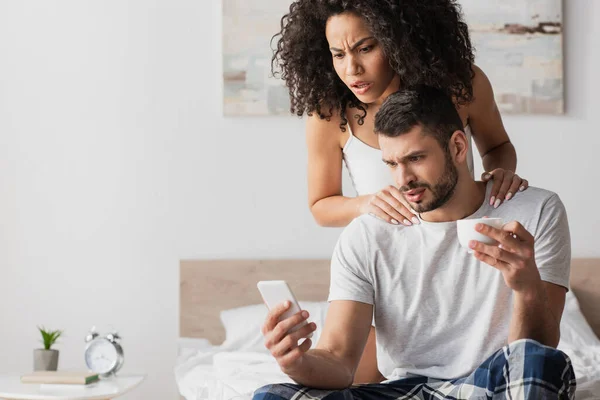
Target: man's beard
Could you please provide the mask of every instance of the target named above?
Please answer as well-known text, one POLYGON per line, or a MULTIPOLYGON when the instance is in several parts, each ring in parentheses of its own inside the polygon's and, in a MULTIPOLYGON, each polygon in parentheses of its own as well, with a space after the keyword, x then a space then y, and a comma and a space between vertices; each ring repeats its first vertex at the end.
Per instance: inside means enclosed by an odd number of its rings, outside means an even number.
POLYGON ((430 184, 423 182, 414 182, 400 188, 400 191, 403 192, 419 188, 424 188, 428 189, 432 192, 433 198, 428 204, 414 204, 409 202, 412 208, 418 213, 423 213, 432 211, 444 205, 453 196, 458 180, 458 172, 449 155, 447 153, 445 170, 442 176, 432 187, 430 184))

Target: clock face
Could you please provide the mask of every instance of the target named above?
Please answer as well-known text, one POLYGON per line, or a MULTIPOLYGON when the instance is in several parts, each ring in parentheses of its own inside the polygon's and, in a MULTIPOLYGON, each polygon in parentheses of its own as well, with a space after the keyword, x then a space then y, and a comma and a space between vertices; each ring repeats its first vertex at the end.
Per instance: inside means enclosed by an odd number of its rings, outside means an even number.
POLYGON ((117 363, 118 359, 118 354, 116 348, 109 340, 103 338, 101 339, 96 339, 91 342, 85 353, 85 361, 89 369, 97 373, 105 374, 111 371, 117 363))

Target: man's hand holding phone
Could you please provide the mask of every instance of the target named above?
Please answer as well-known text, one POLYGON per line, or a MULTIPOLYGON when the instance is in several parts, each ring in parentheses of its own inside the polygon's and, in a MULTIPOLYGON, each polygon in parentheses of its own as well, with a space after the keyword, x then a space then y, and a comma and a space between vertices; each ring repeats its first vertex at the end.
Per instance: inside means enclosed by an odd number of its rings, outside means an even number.
POLYGON ((303 356, 310 349, 312 342, 310 337, 316 328, 315 322, 305 323, 310 314, 305 310, 300 311, 285 319, 280 320, 283 315, 290 309, 293 303, 288 300, 271 308, 262 329, 262 333, 265 338, 265 346, 271 353, 278 363, 283 372, 289 375, 301 367, 303 356), (290 332, 293 328, 302 323, 301 327, 293 332, 290 332), (297 343, 302 339, 304 339, 300 345, 297 343))

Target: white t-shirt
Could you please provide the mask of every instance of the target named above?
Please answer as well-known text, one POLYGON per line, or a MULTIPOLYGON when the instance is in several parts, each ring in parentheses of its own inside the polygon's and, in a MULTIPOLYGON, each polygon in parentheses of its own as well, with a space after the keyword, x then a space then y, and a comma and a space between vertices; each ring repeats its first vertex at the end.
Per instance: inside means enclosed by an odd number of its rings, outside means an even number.
MULTIPOLYGON (((467 376, 492 354, 507 343, 512 309, 512 290, 507 287, 500 271, 478 260, 460 245, 456 233, 456 222, 433 223, 424 221, 411 227, 389 224, 365 214, 349 224, 340 236, 332 257, 329 301, 351 300, 374 305, 378 364, 381 372, 387 379, 396 379, 413 375, 442 379, 452 379, 467 376)), ((487 201, 469 218, 502 217, 505 223, 515 220, 521 223, 535 238, 535 258, 542 280, 563 286, 568 289, 571 253, 569 229, 565 208, 558 196, 546 190, 530 187, 495 209, 487 201)), ((492 182, 488 182, 485 199, 489 198, 492 182)))

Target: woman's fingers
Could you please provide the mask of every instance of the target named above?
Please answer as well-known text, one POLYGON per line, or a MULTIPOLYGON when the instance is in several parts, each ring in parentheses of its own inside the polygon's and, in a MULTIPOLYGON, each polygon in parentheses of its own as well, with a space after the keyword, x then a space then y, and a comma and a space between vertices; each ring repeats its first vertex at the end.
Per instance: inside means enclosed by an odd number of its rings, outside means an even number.
POLYGON ((403 204, 401 203, 397 206, 397 210, 404 216, 405 220, 405 222, 410 222, 413 224, 420 224, 420 222, 417 216, 407 207, 403 204))
POLYGON ((492 185, 490 201, 490 205, 493 206, 497 203, 497 196, 499 191, 502 184, 504 172, 503 170, 495 170, 490 172, 489 173, 493 181, 492 185))
POLYGON ((376 217, 395 225, 401 224, 407 226, 413 225, 413 221, 411 221, 403 215, 399 213, 396 209, 384 201, 380 199, 372 201, 370 209, 369 214, 376 217))
POLYGON ((370 202, 369 213, 381 219, 393 224, 397 225, 401 223, 406 225, 406 218, 401 214, 392 206, 387 202, 377 195, 374 195, 370 202))
POLYGON ((398 225, 400 224, 407 225, 405 220, 400 214, 392 215, 388 214, 387 212, 376 206, 373 203, 369 208, 369 215, 373 216, 387 222, 391 224, 398 225))
POLYGON ((496 198, 493 205, 495 209, 505 200, 509 189, 513 181, 512 177, 514 174, 509 171, 505 171, 502 178, 500 187, 496 195, 495 194, 496 198))
POLYGON ((388 190, 389 194, 394 198, 395 202, 395 207, 405 218, 409 220, 414 224, 418 224, 420 223, 415 211, 411 209, 399 189, 393 186, 389 186, 387 190, 388 190))
POLYGON ((493 183, 490 198, 490 205, 496 208, 504 201, 507 201, 514 197, 517 191, 522 191, 527 189, 528 185, 528 181, 509 170, 499 168, 489 172, 483 173, 482 180, 486 181, 493 178, 493 183))
POLYGON ((397 188, 391 186, 371 196, 368 206, 368 210, 369 214, 395 225, 402 224, 408 226, 419 223, 418 219, 412 211, 404 204, 400 200, 402 197, 397 188))
POLYGON ((513 177, 513 178, 512 182, 506 194, 505 199, 507 201, 511 199, 519 190, 522 184, 522 180, 516 173, 513 177))

